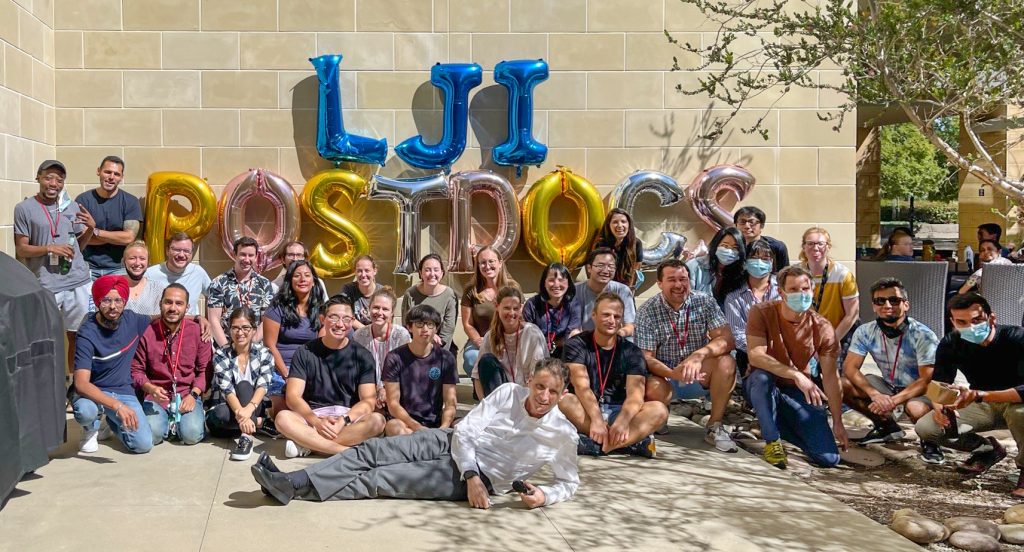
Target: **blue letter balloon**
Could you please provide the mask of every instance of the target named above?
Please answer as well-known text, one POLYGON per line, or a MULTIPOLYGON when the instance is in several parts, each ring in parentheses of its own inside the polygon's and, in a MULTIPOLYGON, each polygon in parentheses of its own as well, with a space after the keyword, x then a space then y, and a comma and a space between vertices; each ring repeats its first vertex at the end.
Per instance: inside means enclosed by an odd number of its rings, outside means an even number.
POLYGON ((482 83, 482 70, 479 64, 438 63, 431 68, 431 83, 442 90, 444 94, 443 134, 438 144, 429 145, 425 144, 421 135, 407 139, 395 147, 395 153, 408 164, 419 168, 428 169, 448 168, 463 154, 466 145, 468 120, 468 94, 471 89, 482 83))
POLYGON ((316 70, 319 82, 318 122, 317 127, 317 150, 321 157, 337 163, 344 161, 384 165, 388 150, 386 139, 379 140, 346 133, 343 121, 338 68, 342 55, 324 55, 309 59, 316 70))
POLYGON ((517 177, 521 172, 521 167, 525 165, 541 165, 547 156, 547 147, 532 137, 533 101, 533 91, 535 86, 547 79, 549 75, 548 65, 543 59, 529 60, 501 61, 494 69, 494 80, 508 90, 508 136, 506 141, 492 149, 492 157, 496 164, 517 167, 517 177))

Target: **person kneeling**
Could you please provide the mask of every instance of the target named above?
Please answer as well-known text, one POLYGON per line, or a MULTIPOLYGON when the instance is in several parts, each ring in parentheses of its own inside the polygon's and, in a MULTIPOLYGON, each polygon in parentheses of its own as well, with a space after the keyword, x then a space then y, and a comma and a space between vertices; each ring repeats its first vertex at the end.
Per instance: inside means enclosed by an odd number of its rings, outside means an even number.
POLYGON ((410 310, 406 316, 406 321, 412 332, 412 341, 393 350, 386 356, 382 373, 389 414, 394 417, 386 423, 385 432, 388 436, 403 435, 430 428, 450 428, 454 420, 456 409, 456 386, 458 382, 455 357, 451 352, 435 345, 434 338, 441 321, 441 315, 429 305, 418 305, 410 310))
POLYGON ((668 409, 661 401, 645 401, 646 362, 642 350, 618 334, 622 321, 624 307, 622 299, 616 294, 604 292, 597 297, 592 315, 596 328, 567 339, 564 348, 564 359, 570 371, 572 393, 563 398, 560 408, 581 433, 578 453, 598 456, 620 448, 631 454, 651 458, 656 452, 653 432, 667 421, 668 409))
POLYGON ((561 360, 547 359, 537 364, 524 387, 514 383, 503 384, 486 397, 453 429, 429 429, 402 436, 372 439, 302 470, 287 473, 279 471, 265 452, 250 469, 264 492, 283 504, 295 499, 315 501, 340 500, 386 497, 412 499, 468 501, 473 508, 490 508, 490 495, 517 490, 522 501, 530 509, 570 499, 579 486, 577 467, 577 431, 557 407, 565 387, 566 369, 561 360), (525 481, 549 464, 556 482, 552 485, 538 486, 525 481))
POLYGON ((285 392, 288 409, 280 412, 275 420, 278 430, 289 439, 285 446, 285 457, 305 456, 313 452, 336 454, 383 432, 385 423, 384 415, 374 412, 377 398, 375 365, 371 352, 349 339, 348 335, 353 317, 352 307, 344 298, 334 297, 328 301, 319 317, 324 335, 299 348, 292 359, 285 392))

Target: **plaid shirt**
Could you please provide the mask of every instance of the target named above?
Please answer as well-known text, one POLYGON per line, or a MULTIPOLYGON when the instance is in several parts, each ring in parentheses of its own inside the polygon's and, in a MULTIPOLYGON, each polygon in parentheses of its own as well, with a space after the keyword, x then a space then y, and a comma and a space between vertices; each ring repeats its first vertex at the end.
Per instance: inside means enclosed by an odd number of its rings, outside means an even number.
MULTIPOLYGON (((235 392, 235 386, 242 381, 248 380, 240 372, 236 366, 237 354, 231 345, 215 349, 213 359, 214 368, 213 381, 214 394, 216 403, 223 401, 226 396, 235 392)), ((262 387, 269 390, 274 366, 274 359, 269 349, 262 344, 254 342, 250 346, 247 373, 253 374, 254 388, 262 387)))
POLYGON ((258 321, 269 306, 274 294, 270 280, 254 272, 244 283, 239 282, 233 268, 215 278, 209 286, 207 294, 207 308, 216 307, 222 307, 221 323, 223 331, 228 334, 231 313, 234 309, 245 306, 253 310, 258 321))
POLYGON ((727 325, 724 314, 712 296, 699 292, 691 292, 684 303, 678 311, 672 311, 660 293, 646 301, 637 312, 635 328, 635 342, 642 350, 655 352, 655 357, 667 366, 673 368, 693 352, 709 343, 708 332, 727 325), (679 346, 681 341, 685 341, 684 347, 679 346))

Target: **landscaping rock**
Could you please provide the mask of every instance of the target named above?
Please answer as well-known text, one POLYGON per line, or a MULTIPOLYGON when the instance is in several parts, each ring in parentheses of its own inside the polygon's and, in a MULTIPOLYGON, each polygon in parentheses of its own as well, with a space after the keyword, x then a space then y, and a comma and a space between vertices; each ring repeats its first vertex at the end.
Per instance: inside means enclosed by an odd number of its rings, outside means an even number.
POLYGON ((951 533, 956 533, 962 531, 969 531, 981 533, 990 536, 995 539, 1000 539, 1000 529, 995 523, 978 517, 962 516, 948 518, 942 522, 949 529, 951 533))
POLYGON ((943 524, 925 517, 912 510, 900 510, 895 513, 890 528, 897 533, 918 544, 927 544, 940 542, 946 539, 949 534, 948 530, 943 524))
POLYGON ((1001 539, 1005 542, 1012 544, 1024 544, 1024 524, 1008 524, 1006 525, 1000 525, 999 527, 1001 535, 1001 539))
POLYGON ((1024 504, 1018 504, 1007 509, 1004 515, 1004 522, 1008 524, 1020 524, 1024 523, 1024 504))
POLYGON ((972 531, 958 531, 950 536, 948 542, 951 546, 970 552, 998 552, 1002 550, 1001 546, 998 540, 988 535, 972 531))
POLYGON ((692 406, 687 404, 682 404, 680 405, 673 405, 672 409, 672 413, 676 415, 684 417, 689 418, 694 414, 694 410, 692 406))

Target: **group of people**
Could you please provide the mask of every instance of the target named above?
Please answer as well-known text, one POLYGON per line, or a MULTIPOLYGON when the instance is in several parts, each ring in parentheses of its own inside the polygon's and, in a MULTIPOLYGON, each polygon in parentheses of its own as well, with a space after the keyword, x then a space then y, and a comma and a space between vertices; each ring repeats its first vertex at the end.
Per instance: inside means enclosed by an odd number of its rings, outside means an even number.
MULTIPOLYGON (((954 331, 940 342, 929 328, 909 317, 910 298, 899 280, 883 278, 871 287, 874 322, 859 325, 858 288, 852 272, 832 258, 829 231, 815 226, 803 232, 798 263, 791 265, 785 243, 762 234, 766 213, 751 205, 736 211, 734 225, 717 232, 705 257, 660 262, 656 271, 658 292, 638 306, 634 294, 642 278, 643 247, 627 211, 612 209, 584 264, 585 279, 577 283, 568 267, 554 262, 543 269, 535 294, 527 299, 498 254, 487 246, 477 252, 473 275, 461 295, 446 284, 443 259, 432 252, 418 261, 418 281, 401 297, 376 281, 377 263, 368 255, 355 260, 355 279, 331 297, 299 241, 284 247, 281 273, 272 281, 255 270, 261 246, 249 237, 233 243, 233 267, 212 279, 193 259, 194 241, 182 232, 167 238, 164 262, 150 266, 148 246, 137 238, 142 216, 137 199, 119 188, 125 161, 108 156, 97 170, 101 185, 71 201, 62 196, 66 169, 59 161, 46 161, 38 169, 39 193, 15 207, 16 253, 54 295, 68 332, 74 418, 83 428, 80 452, 96 452, 99 440, 115 436, 132 452, 143 453, 170 437, 192 445, 209 435, 235 438, 232 459, 248 459, 256 432, 285 437, 285 457, 321 454, 331 458, 304 470, 282 473, 264 452, 251 469, 265 491, 282 502, 383 496, 460 499, 486 509, 489 494, 516 490, 526 505, 537 507, 569 498, 578 486, 575 456, 623 453, 650 458, 656 455, 655 434, 667 423, 669 402, 682 386, 696 386, 711 396, 705 441, 723 453, 739 450, 723 418, 736 386, 758 417, 767 462, 784 469, 787 459, 782 439, 801 449, 815 465, 834 466, 849 441, 841 416, 844 404, 867 415, 876 425, 861 443, 882 442, 904 437, 896 419, 904 412, 915 423, 925 461, 943 463, 943 446, 972 452, 960 469, 979 474, 1007 455, 999 442, 975 433, 1004 424, 1023 444, 1024 329, 997 324, 986 299, 975 293, 958 294, 949 305, 954 331), (951 382, 959 369, 970 383, 953 406, 933 405, 924 395, 930 381, 951 382), (457 419, 458 356, 480 402, 465 418, 457 419), (545 465, 552 465, 556 484, 538 487, 523 481, 545 465), (863 375, 862 364, 870 353, 882 375, 863 375), (460 319, 467 339, 459 348, 454 336, 460 319), (402 325, 393 322, 400 305, 402 325)), ((1024 497, 1024 477, 1014 492, 1024 497)))

